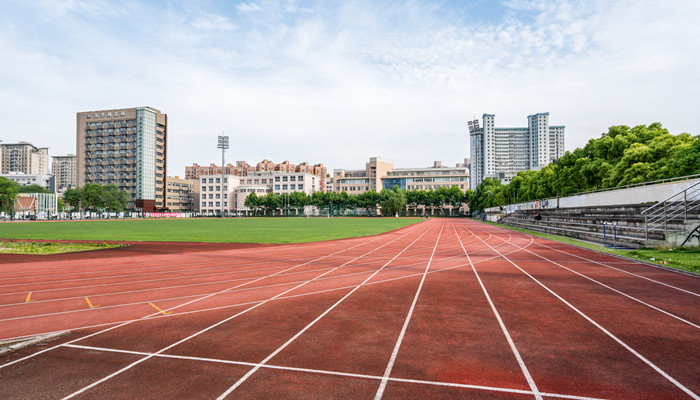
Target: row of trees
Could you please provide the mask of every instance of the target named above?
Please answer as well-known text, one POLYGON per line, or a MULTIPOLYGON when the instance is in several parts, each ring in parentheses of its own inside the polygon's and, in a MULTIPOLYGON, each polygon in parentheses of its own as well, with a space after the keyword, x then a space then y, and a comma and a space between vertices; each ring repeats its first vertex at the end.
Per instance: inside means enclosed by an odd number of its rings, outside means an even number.
POLYGON ((310 205, 323 209, 334 210, 364 209, 367 215, 374 213, 379 206, 383 215, 416 215, 420 207, 432 214, 438 213, 442 214, 446 206, 451 206, 453 213, 469 200, 465 193, 458 186, 452 186, 451 188, 441 187, 436 190, 415 190, 405 191, 396 186, 391 190, 384 190, 377 192, 372 190, 356 195, 351 195, 346 192, 316 192, 310 195, 301 192, 285 193, 281 194, 269 193, 264 196, 259 196, 255 193, 249 194, 245 200, 245 206, 253 210, 258 214, 273 215, 278 211, 287 212, 291 211, 292 214, 299 215, 304 207, 310 205))
POLYGON ((124 210, 128 204, 129 197, 126 191, 120 191, 116 185, 112 184, 104 186, 94 183, 88 183, 81 187, 67 189, 63 197, 64 201, 72 206, 75 211, 81 210, 96 211, 103 210, 113 212, 120 212, 124 210))
POLYGON ((648 126, 642 125, 631 128, 627 126, 613 126, 598 139, 591 139, 584 148, 578 148, 572 152, 568 152, 554 163, 549 164, 538 171, 529 170, 519 172, 508 185, 502 185, 497 179, 486 179, 481 182, 475 193, 471 196, 470 209, 476 210, 513 203, 558 196, 565 196, 585 191, 608 188, 695 174, 700 174, 700 136, 692 136, 686 133, 672 135, 658 123, 653 123, 648 126))
MULTIPOLYGON (((20 186, 17 182, 11 180, 4 177, 0 177, 0 212, 12 213, 16 197, 21 193, 54 193, 43 186, 33 184, 33 185, 20 186)), ((63 211, 64 204, 59 197, 58 202, 58 212, 63 211)))

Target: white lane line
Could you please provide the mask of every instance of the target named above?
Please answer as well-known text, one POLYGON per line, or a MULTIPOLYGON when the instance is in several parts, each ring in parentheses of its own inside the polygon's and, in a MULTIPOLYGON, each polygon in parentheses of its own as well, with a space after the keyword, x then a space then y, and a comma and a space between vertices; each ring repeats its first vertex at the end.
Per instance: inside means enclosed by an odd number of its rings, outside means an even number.
MULTIPOLYGON (((118 324, 125 325, 134 322, 140 322, 167 317, 159 313, 155 313, 144 317, 127 320, 114 321, 98 324, 84 326, 70 327, 62 330, 72 331, 103 327, 118 324)), ((253 304, 255 304, 262 300, 248 302, 229 304, 226 305, 170 314, 168 318, 187 315, 195 313, 213 311, 253 304)), ((282 300, 319 294, 340 290, 350 289, 354 286, 343 286, 334 288, 294 295, 280 297, 274 300, 282 300)), ((381 280, 367 283, 367 285, 371 285, 391 282, 404 279, 420 276, 423 272, 391 278, 381 280)), ((460 264, 455 266, 439 268, 429 271, 428 274, 437 273, 467 266, 470 264, 460 264)), ((385 270, 401 269, 424 263, 412 263, 390 268, 385 268, 385 270)), ((497 258, 502 256, 496 255, 472 263, 477 264, 497 258)), ((255 288, 266 288, 289 285, 286 283, 272 285, 268 285, 255 288)), ((2 338, 3 340, 20 339, 30 336, 35 336, 35 334, 10 338, 2 338)), ((342 275, 343 277, 353 275, 365 274, 369 271, 363 271, 353 274, 342 275)), ((518 248, 502 254, 510 254, 522 250, 518 248)), ((174 300, 191 297, 193 296, 187 296, 183 297, 168 299, 157 301, 174 300)), ((49 334, 57 332, 52 330, 51 332, 42 332, 36 334, 49 334)), ((503 242, 493 247, 498 247, 508 242, 503 242)), ((63 312, 45 315, 49 316, 59 314, 63 314, 63 312)), ((334 277, 318 279, 320 280, 333 279, 334 277)), ((473 254, 482 251, 478 250, 471 253, 473 254)), ((455 256, 449 258, 458 258, 463 256, 455 256)), ((175 309, 181 306, 177 306, 167 310, 175 309)), ((107 308, 111 306, 104 306, 100 308, 107 308)), ((242 290, 253 290, 254 288, 242 290)), ((297 281, 293 283, 298 283, 301 281, 297 281)))
MULTIPOLYGON (((271 364, 259 364, 248 362, 238 361, 201 357, 151 353, 99 347, 75 345, 67 345, 63 347, 93 351, 111 352, 115 353, 154 357, 187 361, 196 361, 252 367, 259 367, 265 369, 278 370, 345 377, 375 380, 382 380, 381 376, 351 373, 295 367, 283 366, 271 364)), ((533 394, 531 391, 499 387, 432 381, 398 378, 389 378, 389 381, 435 386, 471 389, 529 395, 533 394)), ((543 392, 542 395, 549 397, 578 400, 604 400, 599 398, 543 392)))
POLYGON ((429 269, 440 239, 445 223, 443 222, 440 232, 434 246, 429 260, 424 271, 419 285, 416 291, 414 298, 399 335, 386 368, 381 382, 375 395, 375 400, 381 399, 385 390, 389 378, 404 336, 410 321, 426 276, 429 269))
POLYGON ((491 298, 471 260, 470 255, 464 247, 462 240, 458 237, 458 239, 471 267, 486 298, 512 351, 529 386, 536 399, 542 400, 542 396, 537 387, 534 381, 511 336, 491 298))
MULTIPOLYGON (((256 304, 231 316, 195 333, 156 352, 156 354, 160 354, 214 328, 267 303, 292 291, 309 283, 314 281, 318 278, 330 273, 339 268, 384 247, 396 241, 413 232, 411 229, 409 232, 355 258, 340 265, 334 269, 326 272, 314 278, 276 295, 266 300, 256 304)), ((86 386, 79 390, 63 398, 65 400, 72 398, 120 374, 149 359, 154 356, 148 356, 134 362, 115 372, 86 386)))
MULTIPOLYGON (((591 263, 593 263, 612 269, 643 279, 680 291, 696 296, 700 297, 700 293, 695 292, 677 287, 660 281, 650 278, 619 268, 614 267, 606 263, 601 262, 593 260, 571 253, 546 245, 542 243, 536 243, 539 245, 556 251, 576 257, 591 263)), ((629 259, 629 263, 633 263, 636 265, 644 265, 646 264, 636 263, 634 259, 629 259)))
MULTIPOLYGON (((700 400, 700 396, 699 396, 687 388, 660 368, 606 329, 587 315, 545 285, 508 258, 507 256, 503 255, 504 259, 517 268, 535 282, 554 296, 605 334, 634 355, 670 382, 690 396, 694 399, 700 400)), ((495 251, 500 253, 498 250, 494 249, 495 251)))
MULTIPOLYGON (((391 263, 395 260, 409 248, 426 234, 431 229, 429 228, 398 253, 390 260, 383 265, 368 277, 364 281, 357 285, 350 291, 311 322, 281 346, 265 358, 259 365, 264 365, 314 325, 321 319, 340 304, 351 295, 391 263)), ((219 400, 223 399, 231 393, 249 378, 253 374, 260 369, 260 366, 256 366, 248 372, 222 394, 218 398, 219 400)))
MULTIPOLYGON (((0 369, 26 360, 49 351, 54 350, 67 344, 71 344, 130 324, 134 322, 142 321, 151 317, 161 315, 158 311, 147 315, 139 319, 129 320, 122 323, 74 340, 66 343, 48 348, 10 362, 0 365, 0 369)), ((282 271, 268 275, 267 277, 272 277, 293 269, 310 263, 319 260, 344 252, 367 243, 370 243, 380 239, 383 236, 378 236, 364 243, 361 242, 351 247, 340 250, 323 256, 305 263, 294 266, 282 271)), ((238 288, 244 285, 267 278, 265 277, 258 278, 259 279, 213 293, 207 295, 164 310, 165 311, 171 311, 175 309, 207 299, 219 294, 225 293, 238 288)))
POLYGON ((559 267, 567 270, 573 273, 591 281, 610 290, 622 295, 630 299, 678 320, 691 326, 697 329, 700 329, 700 326, 682 318, 676 315, 666 311, 660 308, 645 302, 619 290, 605 284, 599 281, 584 274, 580 273, 561 264, 529 250, 523 249, 526 251, 541 258, 542 259, 559 267))

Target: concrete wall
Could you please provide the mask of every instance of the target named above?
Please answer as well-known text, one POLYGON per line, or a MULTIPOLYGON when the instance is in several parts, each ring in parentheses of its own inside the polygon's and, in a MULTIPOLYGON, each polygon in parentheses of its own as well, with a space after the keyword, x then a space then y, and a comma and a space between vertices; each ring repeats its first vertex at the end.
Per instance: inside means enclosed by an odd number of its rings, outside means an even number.
POLYGON ((663 183, 658 184, 596 193, 585 194, 560 198, 559 203, 560 208, 582 207, 595 206, 621 205, 632 204, 653 203, 664 200, 682 191, 699 182, 700 178, 691 180, 663 183))

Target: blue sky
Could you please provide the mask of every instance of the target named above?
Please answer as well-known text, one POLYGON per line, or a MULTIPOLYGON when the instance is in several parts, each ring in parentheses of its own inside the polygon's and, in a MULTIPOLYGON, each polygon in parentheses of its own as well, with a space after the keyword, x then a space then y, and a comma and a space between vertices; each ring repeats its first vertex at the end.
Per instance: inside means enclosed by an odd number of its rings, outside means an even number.
POLYGON ((232 138, 227 160, 323 163, 330 168, 361 168, 371 155, 393 159, 398 167, 424 167, 439 159, 449 166, 469 156, 466 121, 485 113, 496 113, 496 126, 525 126, 527 114, 549 111, 551 124, 566 125, 566 149, 581 147, 613 125, 638 125, 658 121, 673 132, 699 134, 700 62, 700 1, 604 1, 528 0, 488 1, 154 1, 56 0, 4 1, 0 4, 0 108, 0 140, 6 142, 27 141, 50 148, 50 156, 75 152, 75 112, 149 105, 169 114, 168 175, 184 175, 184 165, 220 162, 215 137, 223 132, 232 138))

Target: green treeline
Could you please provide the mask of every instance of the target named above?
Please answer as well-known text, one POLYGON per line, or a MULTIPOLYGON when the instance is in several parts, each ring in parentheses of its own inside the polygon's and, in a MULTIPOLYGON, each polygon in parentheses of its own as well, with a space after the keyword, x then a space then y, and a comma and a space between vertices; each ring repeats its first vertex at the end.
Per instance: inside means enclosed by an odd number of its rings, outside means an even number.
POLYGON ((280 213, 291 215, 301 215, 304 206, 311 205, 341 215, 345 214, 344 210, 364 209, 367 215, 372 215, 379 206, 383 215, 417 215, 419 209, 428 210, 431 215, 445 215, 448 211, 444 207, 452 206, 449 212, 454 215, 458 213, 459 208, 468 201, 467 195, 458 186, 446 187, 441 187, 435 190, 415 190, 405 191, 396 186, 391 190, 383 190, 379 193, 372 190, 356 195, 351 195, 346 192, 315 192, 310 196, 301 192, 286 193, 280 194, 268 193, 264 196, 258 196, 254 193, 249 194, 245 200, 245 206, 253 210, 256 214, 269 215, 280 213))
POLYGON ((568 152, 554 163, 550 163, 539 171, 521 171, 506 186, 494 179, 486 179, 481 182, 469 203, 471 210, 479 210, 490 207, 551 197, 564 196, 585 191, 608 188, 689 175, 700 174, 700 136, 692 136, 687 133, 672 135, 658 123, 653 123, 648 126, 642 125, 631 128, 627 126, 613 126, 598 139, 591 139, 584 148, 578 148, 572 152, 568 152))

